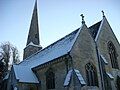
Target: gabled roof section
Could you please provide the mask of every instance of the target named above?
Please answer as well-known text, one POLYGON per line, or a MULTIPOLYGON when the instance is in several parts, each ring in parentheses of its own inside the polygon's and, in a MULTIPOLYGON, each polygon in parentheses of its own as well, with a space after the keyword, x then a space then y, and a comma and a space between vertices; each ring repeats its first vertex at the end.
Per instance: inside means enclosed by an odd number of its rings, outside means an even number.
POLYGON ((13 65, 14 72, 17 80, 20 82, 33 83, 39 83, 39 82, 36 76, 31 69, 32 68, 30 68, 26 66, 13 65))
POLYGON ((95 38, 95 41, 97 41, 100 33, 102 29, 103 25, 106 19, 107 22, 106 16, 105 18, 105 15, 101 21, 101 23, 99 27, 98 32, 95 38))
POLYGON ((42 64, 46 63, 62 56, 68 54, 68 51, 69 53, 73 45, 76 40, 77 36, 78 36, 83 25, 82 24, 81 28, 79 28, 71 33, 67 35, 61 39, 52 44, 45 48, 32 55, 19 64, 19 65, 30 66, 32 68, 42 64))
POLYGON ((16 79, 19 79, 19 82, 25 82, 38 83, 38 80, 35 78, 37 78, 32 70, 32 68, 36 67, 40 65, 42 65, 49 62, 56 60, 56 59, 68 54, 71 50, 80 32, 85 24, 84 23, 81 27, 69 34, 57 41, 45 48, 39 51, 27 58, 23 61, 17 65, 12 66, 14 67, 14 71, 15 73, 16 79))
POLYGON ((19 82, 24 82, 35 83, 39 83, 39 80, 38 82, 37 78, 32 70, 32 68, 36 67, 40 65, 42 65, 51 61, 53 61, 60 57, 61 57, 68 54, 71 50, 81 30, 84 25, 81 26, 81 27, 69 34, 57 41, 45 48, 39 51, 27 58, 23 61, 17 65, 13 65, 14 70, 16 78, 17 80, 18 78, 19 82))
POLYGON ((107 74, 109 78, 113 80, 114 78, 112 74, 108 72, 105 73, 107 74))
POLYGON ((101 22, 100 20, 99 22, 98 22, 95 24, 89 27, 90 32, 93 38, 95 39, 99 29, 101 22))
POLYGON ((107 60, 106 59, 103 55, 100 55, 101 58, 106 65, 108 64, 107 60))
POLYGON ((70 83, 71 78, 73 70, 69 70, 67 74, 64 82, 64 86, 68 86, 70 83))
POLYGON ((68 86, 69 85, 73 74, 74 74, 78 77, 77 78, 82 86, 84 86, 86 84, 85 81, 82 76, 80 72, 78 71, 80 70, 73 69, 71 70, 69 70, 67 74, 64 82, 64 86, 68 86))
POLYGON ((3 79, 3 80, 7 80, 9 78, 10 72, 8 72, 4 78, 3 79))

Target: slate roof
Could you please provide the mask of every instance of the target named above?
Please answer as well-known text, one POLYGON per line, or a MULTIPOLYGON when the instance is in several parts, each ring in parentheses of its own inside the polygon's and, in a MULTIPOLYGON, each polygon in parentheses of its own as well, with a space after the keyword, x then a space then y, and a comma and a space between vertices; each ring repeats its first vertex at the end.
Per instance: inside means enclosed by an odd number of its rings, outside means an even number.
POLYGON ((100 55, 101 58, 106 65, 108 64, 107 60, 106 59, 103 55, 100 55))
POLYGON ((26 66, 14 65, 13 66, 13 67, 16 79, 20 81, 18 82, 22 82, 26 83, 24 82, 29 83, 39 83, 39 82, 36 76, 33 72, 30 67, 26 66))
POLYGON ((78 28, 78 29, 74 31, 68 35, 59 40, 47 47, 43 49, 32 55, 20 63, 19 65, 28 66, 32 68, 45 63, 57 58, 58 58, 66 54, 68 54, 68 51, 69 53, 75 41, 80 30, 80 28, 78 28))
MULTIPOLYGON (((45 48, 37 52, 24 60, 20 63, 21 64, 15 65, 13 66, 15 74, 17 79, 19 79, 19 82, 37 83, 38 83, 38 80, 34 73, 33 74, 32 68, 36 67, 40 65, 42 65, 46 63, 54 60, 69 53, 71 51, 72 47, 74 44, 83 26, 83 24, 81 27, 69 34, 57 41, 45 48)), ((90 27, 89 27, 91 34, 95 37, 97 35, 98 31, 101 21, 97 23, 90 27)), ((79 76, 77 73, 75 74, 79 76)))
POLYGON ((107 72, 106 73, 110 79, 114 79, 113 75, 111 73, 107 72))
POLYGON ((71 78, 73 70, 69 70, 67 74, 64 82, 64 86, 68 86, 70 83, 71 78))
POLYGON ((77 77, 81 85, 85 85, 86 84, 84 79, 83 78, 80 72, 78 71, 80 70, 72 69, 70 70, 69 70, 67 74, 64 82, 64 86, 68 86, 70 83, 70 79, 71 81, 72 74, 75 74, 77 77), (76 73, 73 73, 74 72, 76 73))
POLYGON ((3 80, 7 80, 9 77, 9 73, 7 73, 5 77, 4 76, 3 80))
POLYGON ((37 83, 38 83, 38 80, 34 73, 33 74, 32 68, 36 67, 36 66, 44 64, 50 61, 55 60, 55 59, 67 54, 69 53, 72 48, 73 45, 80 32, 82 27, 81 25, 81 28, 79 28, 76 30, 69 34, 57 41, 45 48, 41 50, 27 58, 17 65, 13 65, 14 71, 16 78, 17 79, 19 79, 19 82, 37 83))
POLYGON ((100 20, 99 22, 98 22, 93 25, 89 27, 89 30, 93 38, 95 39, 99 29, 101 22, 100 20))
POLYGON ((87 84, 85 82, 85 81, 82 76, 80 72, 79 71, 79 70, 74 69, 75 73, 78 78, 79 82, 83 85, 87 84))

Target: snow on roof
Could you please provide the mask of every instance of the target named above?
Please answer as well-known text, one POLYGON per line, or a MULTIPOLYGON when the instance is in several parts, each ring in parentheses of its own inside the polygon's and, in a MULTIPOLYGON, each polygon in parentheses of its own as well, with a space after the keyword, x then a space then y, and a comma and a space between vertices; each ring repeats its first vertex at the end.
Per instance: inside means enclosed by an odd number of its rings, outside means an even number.
POLYGON ((74 69, 75 72, 81 84, 84 85, 86 84, 82 76, 79 71, 79 70, 74 69))
POLYGON ((105 64, 109 64, 108 63, 104 56, 102 55, 100 55, 105 64))
POLYGON ((18 78, 19 82, 23 82, 34 83, 39 83, 38 79, 37 78, 33 72, 32 72, 31 68, 30 68, 26 66, 13 65, 14 71, 16 78, 17 80, 18 78))
POLYGON ((114 79, 113 75, 107 72, 106 73, 110 79, 114 79))
POLYGON ((31 42, 25 47, 31 46, 29 45, 37 47, 41 47, 41 45, 36 45, 32 42, 31 42))
POLYGON ((69 85, 72 73, 73 70, 69 70, 64 82, 64 86, 65 86, 69 85))
POLYGON ((35 83, 37 82, 38 84, 38 81, 36 77, 32 71, 31 69, 37 66, 45 63, 60 57, 69 53, 72 48, 73 45, 80 32, 82 27, 84 26, 82 24, 81 28, 79 28, 68 35, 59 40, 45 48, 41 50, 27 58, 17 65, 14 65, 15 73, 17 79, 19 79, 19 82, 35 82, 35 83))
POLYGON ((64 37, 56 42, 47 47, 32 55, 19 64, 19 65, 23 65, 27 66, 26 65, 31 67, 32 68, 45 63, 55 59, 64 55, 68 53, 68 51, 69 53, 77 37, 78 36, 81 29, 82 28, 78 29, 74 31, 68 35, 64 37))
POLYGON ((96 36, 98 32, 101 22, 100 20, 99 22, 98 22, 93 25, 89 27, 89 30, 93 38, 95 39, 96 36))
POLYGON ((7 80, 9 78, 9 74, 8 72, 6 76, 5 76, 3 80, 7 80))
POLYGON ((98 37, 102 29, 101 29, 103 25, 104 20, 105 22, 105 16, 102 20, 98 30, 97 34, 95 38, 95 41, 99 40, 98 39, 98 37))
POLYGON ((69 70, 67 75, 66 76, 64 83, 64 86, 68 86, 70 82, 72 74, 74 74, 73 71, 74 71, 80 83, 80 84, 85 85, 86 84, 82 76, 79 71, 80 70, 73 69, 71 70, 69 70))

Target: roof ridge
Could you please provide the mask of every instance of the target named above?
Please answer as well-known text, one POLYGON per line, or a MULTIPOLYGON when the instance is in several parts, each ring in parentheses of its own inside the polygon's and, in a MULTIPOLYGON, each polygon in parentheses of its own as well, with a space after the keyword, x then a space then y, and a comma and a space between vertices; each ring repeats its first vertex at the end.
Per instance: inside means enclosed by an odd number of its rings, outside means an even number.
POLYGON ((101 22, 103 20, 98 21, 97 23, 95 23, 88 27, 89 28, 90 28, 95 25, 101 22))
POLYGON ((91 35, 95 40, 97 34, 102 21, 102 20, 94 24, 88 28, 91 35))
POLYGON ((21 62, 18 64, 20 64, 25 61, 34 56, 40 52, 44 51, 44 50, 48 49, 48 48, 53 46, 60 41, 73 34, 78 32, 80 28, 77 29, 68 34, 56 41, 44 48, 38 51, 32 55, 25 59, 21 62))

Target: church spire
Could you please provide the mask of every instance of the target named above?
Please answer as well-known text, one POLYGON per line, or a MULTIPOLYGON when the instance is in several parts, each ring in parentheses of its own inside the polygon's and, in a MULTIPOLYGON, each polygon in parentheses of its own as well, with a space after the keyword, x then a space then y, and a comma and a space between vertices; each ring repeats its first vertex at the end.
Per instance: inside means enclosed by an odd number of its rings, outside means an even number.
POLYGON ((35 2, 35 4, 32 16, 30 27, 28 37, 26 46, 32 42, 33 44, 38 45, 40 44, 39 39, 39 32, 38 19, 37 6, 37 0, 35 2))
POLYGON ((37 6, 37 0, 35 2, 35 4, 33 12, 30 26, 29 30, 29 34, 28 35, 26 47, 24 48, 24 52, 23 59, 25 59, 35 53, 41 49, 43 48, 40 46, 39 36, 39 32, 38 19, 37 6))

